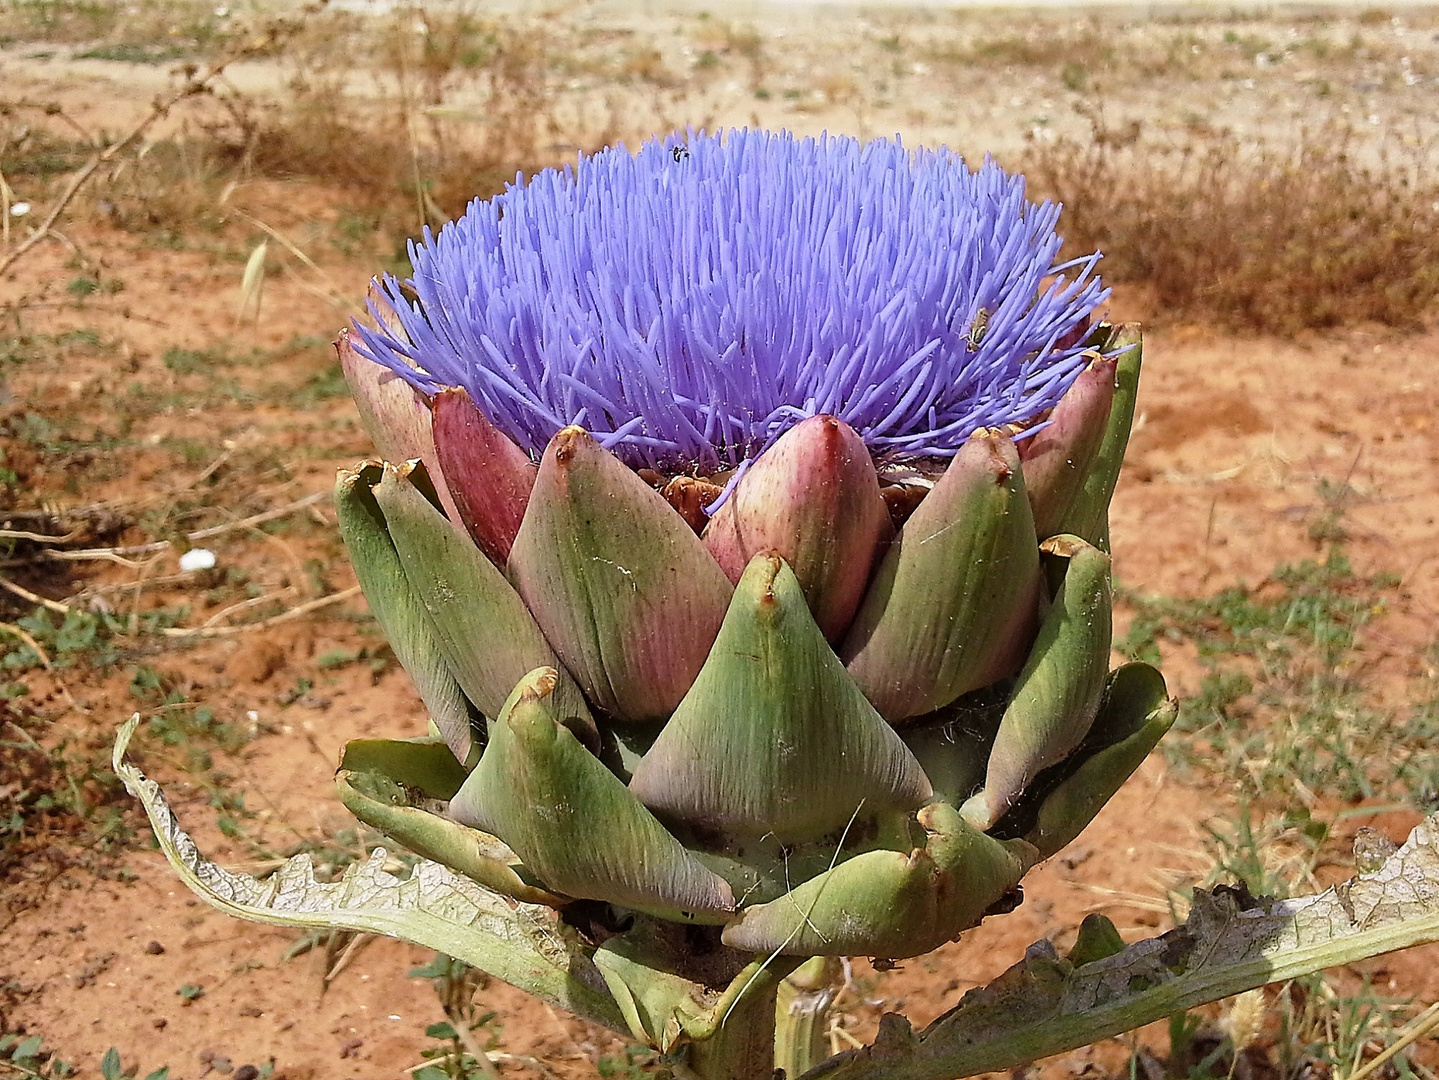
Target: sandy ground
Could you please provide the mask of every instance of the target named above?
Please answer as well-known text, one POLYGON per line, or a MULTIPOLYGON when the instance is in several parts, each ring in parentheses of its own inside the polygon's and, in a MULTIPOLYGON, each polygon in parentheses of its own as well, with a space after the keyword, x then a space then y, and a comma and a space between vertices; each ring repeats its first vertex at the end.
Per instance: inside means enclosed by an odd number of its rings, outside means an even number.
MULTIPOLYGON (((634 105, 630 138, 665 118, 681 124, 761 124, 872 135, 900 130, 908 140, 1017 153, 1049 132, 1085 130, 1078 105, 1101 101, 1111 124, 1141 120, 1144 139, 1180 139, 1204 126, 1284 139, 1324 108, 1429 147, 1439 69, 1439 36, 1423 11, 1381 18, 1275 16, 1234 21, 1128 12, 1001 19, 936 10, 868 10, 836 20, 817 9, 743 8, 762 45, 750 71, 730 22, 658 6, 585 7, 548 19, 580 58, 653 48, 680 83, 636 88, 579 64, 564 92, 580 102, 605 94, 634 105), (1147 72, 1097 66, 1082 90, 1066 86, 1062 61, 961 64, 958 51, 986 41, 1120 35, 1128 52, 1167 58, 1147 72), (1367 40, 1347 58, 1303 42, 1367 40), (712 79, 693 67, 708 50, 722 58, 712 79)), ((57 349, 5 373, 4 416, 42 415, 104 451, 42 455, 7 428, 7 463, 25 476, 21 505, 85 506, 101 499, 155 510, 190 528, 256 513, 329 488, 335 470, 369 451, 348 400, 302 393, 332 369, 327 341, 374 271, 379 251, 337 243, 341 197, 317 184, 249 183, 229 193, 230 204, 279 229, 313 256, 319 273, 278 252, 259 324, 238 330, 234 314, 243 257, 259 236, 238 218, 176 250, 114 227, 85 205, 65 235, 124 284, 122 292, 71 302, 72 251, 42 244, 0 280, 0 305, 57 349), (164 359, 174 349, 262 353, 222 371, 227 391, 217 396, 164 359), (219 457, 223 465, 202 480, 209 499, 194 499, 193 482, 219 457)), ((1113 515, 1116 570, 1137 591, 1196 596, 1317 553, 1307 527, 1321 511, 1320 481, 1351 484, 1350 555, 1360 572, 1395 571, 1403 584, 1360 646, 1377 684, 1399 688, 1426 674, 1439 604, 1439 392, 1431 376, 1439 336, 1357 328, 1278 343, 1170 323, 1149 337, 1139 421, 1113 515)), ((34 1032, 92 1076, 106 1047, 147 1070, 168 1062, 175 1080, 268 1063, 287 1078, 390 1078, 421 1061, 425 1026, 442 1018, 430 986, 405 974, 430 955, 388 940, 364 943, 326 986, 323 950, 284 960, 295 934, 240 924, 196 903, 143 844, 100 864, 61 847, 0 883, 0 1022, 34 1032)), ((217 773, 186 772, 182 754, 142 738, 137 749, 212 858, 259 872, 299 844, 342 853, 358 843, 329 783, 339 748, 351 737, 419 733, 424 715, 402 671, 320 661, 380 644, 359 603, 328 608, 272 631, 128 653, 110 673, 28 673, 31 697, 78 746, 102 747, 133 707, 129 674, 140 662, 253 737, 236 754, 215 753, 217 773), (234 837, 216 828, 217 774, 248 808, 234 837)), ((1087 911, 1105 911, 1131 939, 1167 926, 1165 890, 1206 870, 1202 823, 1233 809, 1231 783, 1172 777, 1154 757, 1070 850, 1026 878, 1026 903, 932 955, 880 974, 859 965, 859 990, 844 1001, 844 1025, 861 1038, 872 1036, 880 1010, 898 1007, 921 1025, 1011 963, 1039 936, 1066 941, 1087 911)), ((62 100, 86 123, 117 127, 169 79, 163 67, 74 60, 75 47, 3 46, 4 93, 62 100)), ((221 572, 235 570, 288 606, 353 584, 323 502, 269 533, 238 531, 214 542, 221 572)), ((496 981, 480 990, 499 1050, 538 1057, 561 1076, 593 1076, 597 1057, 623 1055, 623 1041, 552 1012, 496 981)), ((158 584, 115 594, 136 610, 185 601, 198 623, 234 600, 179 581, 171 554, 145 570, 158 584)), ((1425 1000, 1439 998, 1439 955, 1432 948, 1366 965, 1380 989, 1425 1000)), ((99 564, 36 577, 31 585, 56 598, 135 579, 134 568, 99 564)), ((1113 1043, 1068 1054, 1049 1067, 1056 1077, 1123 1061, 1123 1048, 1113 1043)), ((1119 290, 1114 316, 1153 319, 1142 289, 1119 290)), ((1199 670, 1181 655, 1167 666, 1175 691, 1194 692, 1199 670)), ((284 71, 278 64, 237 71, 237 86, 274 86, 284 71)), ((1395 812, 1373 820, 1398 840, 1418 815, 1395 812)), ((540 1075, 522 1062, 504 1061, 506 1075, 540 1075)))
MULTIPOLYGON (((1181 146, 1225 132, 1252 146, 1285 146, 1337 124, 1357 129, 1357 146, 1432 160, 1439 115, 1439 24, 1434 7, 1275 7, 1262 13, 1222 15, 1203 5, 1108 6, 1016 13, 993 9, 764 3, 702 6, 625 2, 522 6, 514 19, 553 60, 556 125, 550 151, 563 161, 596 133, 633 140, 656 131, 750 124, 811 134, 829 130, 870 138, 900 134, 910 143, 945 144, 968 156, 1014 158, 1035 142, 1091 134, 1093 122, 1156 147, 1181 146)), ((82 58, 94 42, 7 42, 0 34, 0 61, 10 85, 34 100, 58 100, 102 128, 172 82, 170 67, 82 58)), ((318 70, 292 58, 235 64, 226 78, 243 92, 271 91, 318 70)), ((347 64, 340 75, 350 94, 371 98, 395 91, 392 77, 347 64)), ((455 117, 480 100, 478 87, 460 83, 447 87, 446 106, 455 117)), ((477 112, 457 121, 456 137, 484 138, 486 120, 477 112)), ((417 34, 418 22, 402 14, 391 17, 396 34, 417 34)))

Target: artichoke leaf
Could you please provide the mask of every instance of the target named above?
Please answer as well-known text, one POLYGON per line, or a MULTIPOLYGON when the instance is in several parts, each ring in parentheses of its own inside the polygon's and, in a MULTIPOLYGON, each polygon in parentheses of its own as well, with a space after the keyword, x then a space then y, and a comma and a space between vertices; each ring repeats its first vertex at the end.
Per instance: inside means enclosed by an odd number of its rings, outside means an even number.
POLYGON ((467 775, 442 741, 365 739, 347 743, 336 779, 340 801, 359 819, 422 857, 440 863, 488 888, 523 902, 559 907, 569 902, 569 898, 552 893, 528 881, 512 855, 497 839, 439 815, 438 807, 425 802, 449 800, 465 781, 467 775))
MULTIPOLYGON (((428 487, 420 467, 385 465, 383 480, 373 490, 406 576, 427 610, 450 669, 470 700, 489 717, 497 716, 509 694, 524 675, 538 667, 558 667, 559 661, 521 599, 500 571, 471 541, 449 524, 412 480, 428 487)), ((560 671, 553 701, 588 732, 583 740, 594 746, 599 736, 582 694, 567 673, 560 671)))
POLYGON ((1045 769, 1061 761, 1083 741, 1097 713, 1106 684, 1112 633, 1110 556, 1075 536, 1058 536, 1045 541, 1043 550, 1065 560, 1062 580, 1027 663, 1017 679, 1013 695, 998 728, 988 762, 984 790, 964 803, 964 813, 977 828, 988 829, 1020 798, 1028 785, 1045 769))
POLYGON ((205 859, 190 836, 181 828, 158 785, 124 758, 140 719, 137 713, 117 733, 111 764, 129 792, 141 801, 166 859, 188 887, 207 902, 233 916, 257 922, 294 927, 343 929, 394 937, 461 959, 554 1005, 622 1033, 626 1029, 623 1018, 591 959, 592 950, 550 908, 505 898, 438 863, 422 859, 402 880, 384 869, 389 857, 384 848, 376 848, 365 861, 350 865, 338 881, 318 882, 308 852, 294 856, 264 880, 225 869, 205 859))
POLYGON ((669 716, 695 678, 717 634, 733 588, 691 528, 657 492, 579 427, 567 427, 555 435, 546 449, 525 516, 510 553, 508 574, 553 648, 593 704, 619 718, 639 723, 660 721, 669 716))
POLYGON ((473 728, 482 718, 465 694, 447 662, 445 647, 424 603, 408 579, 373 490, 380 481, 384 470, 380 462, 364 462, 355 470, 340 470, 334 495, 339 528, 367 602, 402 667, 408 672, 430 716, 458 760, 468 760, 473 747, 473 728))
POLYGON ((553 668, 541 668, 523 677, 494 722, 484 756, 449 805, 452 818, 500 837, 547 888, 572 896, 601 900, 677 921, 723 922, 735 906, 729 884, 699 863, 569 729, 553 695, 560 676, 553 668))
POLYGON ((816 623, 829 641, 838 641, 850 624, 864 594, 876 558, 892 536, 893 527, 868 450, 855 430, 833 416, 815 416, 790 429, 747 470, 731 495, 710 520, 702 539, 730 580, 737 583, 753 555, 774 550, 794 571, 816 623))
POLYGON ((999 841, 970 826, 952 806, 933 802, 919 810, 918 821, 928 834, 925 846, 908 853, 884 850, 864 852, 801 884, 780 899, 748 908, 722 932, 724 943, 738 949, 793 956, 860 955, 897 959, 925 954, 980 922, 985 912, 1011 892, 1036 859, 1034 849, 1024 840, 999 841))
POLYGON ((1108 510, 1117 482, 1133 424, 1142 359, 1142 335, 1138 324, 1128 323, 1115 327, 1102 347, 1103 352, 1116 356, 1115 390, 1102 440, 1079 489, 1065 512, 1053 526, 1055 533, 1067 533, 1077 535, 1104 551, 1109 552, 1108 510))
POLYGON ((538 469, 525 453, 487 419, 462 388, 454 387, 440 391, 430 402, 433 437, 440 466, 462 523, 476 544, 497 566, 504 567, 519 528, 538 469))
POLYGON ((860 807, 868 815, 887 809, 914 809, 933 794, 928 779, 900 737, 878 714, 849 677, 812 617, 797 577, 780 556, 772 553, 755 556, 741 579, 713 648, 689 691, 633 773, 629 786, 642 802, 663 819, 683 824, 702 837, 751 838, 769 834, 782 843, 812 839, 842 829, 860 807))
POLYGON ((984 429, 971 437, 905 524, 884 557, 840 651, 853 678, 882 715, 894 723, 941 708, 960 696, 1017 672, 1033 640, 1042 582, 1033 519, 1014 442, 1001 433, 984 429))

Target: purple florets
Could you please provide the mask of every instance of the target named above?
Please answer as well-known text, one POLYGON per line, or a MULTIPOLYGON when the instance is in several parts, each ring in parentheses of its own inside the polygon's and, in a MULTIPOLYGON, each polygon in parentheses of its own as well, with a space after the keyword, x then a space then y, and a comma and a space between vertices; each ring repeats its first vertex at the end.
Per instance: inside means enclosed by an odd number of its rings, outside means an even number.
POLYGON ((495 424, 536 457, 559 427, 580 424, 634 466, 712 470, 751 459, 803 418, 827 412, 849 423, 878 457, 950 456, 977 427, 1029 421, 1054 405, 1083 366, 1080 330, 1108 294, 1092 271, 1099 255, 1056 266, 1058 205, 1025 201, 1024 182, 988 160, 974 173, 949 150, 910 152, 899 143, 744 131, 649 141, 634 155, 619 146, 582 159, 574 169, 544 171, 490 200, 475 200, 463 217, 411 247, 413 304, 393 276, 381 283, 408 338, 361 328, 359 351, 426 390, 461 385, 495 424))

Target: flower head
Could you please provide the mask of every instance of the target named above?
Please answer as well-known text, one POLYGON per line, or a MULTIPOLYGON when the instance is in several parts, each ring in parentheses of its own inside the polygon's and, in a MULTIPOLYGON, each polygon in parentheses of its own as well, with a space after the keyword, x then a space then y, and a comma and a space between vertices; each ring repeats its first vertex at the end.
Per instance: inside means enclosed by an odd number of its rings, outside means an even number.
MULTIPOLYGON (((1108 510, 1133 415, 1141 353, 1137 327, 1089 326, 1104 293, 1089 258, 1057 267, 1056 206, 1026 203, 1022 183, 988 162, 973 173, 948 152, 909 154, 899 144, 743 132, 648 143, 636 156, 613 150, 512 188, 413 249, 413 281, 387 280, 370 305, 380 328, 341 333, 337 353, 384 463, 342 471, 335 493, 339 525, 371 607, 461 769, 411 796, 417 742, 397 744, 391 761, 342 767, 341 792, 360 818, 517 900, 566 906, 576 897, 710 930, 712 944, 747 954, 917 956, 977 923, 1034 864, 1073 839, 1174 720, 1161 676, 1142 663, 1109 672, 1112 637, 1108 510), (514 859, 478 856, 473 827, 503 843, 514 859), (893 469, 894 458, 948 458, 893 469)), ((652 924, 637 923, 633 942, 655 942, 652 924)))
POLYGON ((1026 201, 1022 177, 1010 176, 989 160, 973 172, 951 151, 909 151, 896 142, 735 131, 649 141, 633 156, 620 146, 580 160, 577 167, 545 171, 489 200, 475 200, 462 218, 411 247, 412 280, 384 279, 382 292, 398 316, 398 329, 360 329, 359 351, 431 394, 442 386, 462 386, 488 418, 534 458, 565 425, 581 425, 632 466, 714 471, 750 460, 807 417, 829 414, 849 423, 876 457, 952 457, 976 428, 1030 423, 1056 404, 1083 368, 1083 328, 1108 293, 1092 273, 1098 255, 1058 265, 1057 205, 1026 201))

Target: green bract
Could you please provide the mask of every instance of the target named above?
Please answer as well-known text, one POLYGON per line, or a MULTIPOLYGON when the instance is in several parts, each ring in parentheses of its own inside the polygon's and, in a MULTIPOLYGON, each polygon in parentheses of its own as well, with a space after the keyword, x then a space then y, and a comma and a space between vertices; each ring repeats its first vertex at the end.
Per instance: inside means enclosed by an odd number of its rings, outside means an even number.
POLYGON ((351 744, 339 777, 346 805, 362 820, 497 892, 573 912, 577 924, 609 934, 606 980, 626 982, 639 1001, 668 992, 634 972, 715 983, 659 921, 695 927, 740 970, 749 956, 865 955, 897 959, 929 951, 1008 903, 1025 871, 1076 836, 1173 722, 1161 676, 1141 664, 1109 672, 1111 626, 1107 512, 1131 422, 1141 349, 1135 329, 1094 330, 1091 362, 1037 433, 979 429, 950 461, 878 469, 857 434, 834 416, 798 423, 742 475, 712 517, 697 508, 715 499, 725 478, 670 478, 630 468, 578 426, 559 430, 536 467, 456 388, 427 398, 340 343, 344 366, 377 444, 407 458, 342 472, 336 491, 342 531, 371 607, 427 705, 440 739, 351 744))

